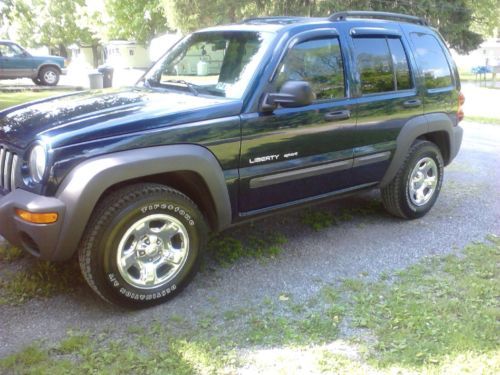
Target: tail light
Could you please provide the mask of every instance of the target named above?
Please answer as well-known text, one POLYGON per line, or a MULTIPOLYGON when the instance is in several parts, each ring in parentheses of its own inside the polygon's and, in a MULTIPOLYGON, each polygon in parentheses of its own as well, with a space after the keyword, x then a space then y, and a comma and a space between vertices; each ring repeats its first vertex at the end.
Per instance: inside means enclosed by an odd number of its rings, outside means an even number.
POLYGON ((464 116, 463 105, 465 101, 465 97, 463 93, 461 92, 460 91, 458 98, 457 121, 458 119, 457 123, 463 120, 464 116))

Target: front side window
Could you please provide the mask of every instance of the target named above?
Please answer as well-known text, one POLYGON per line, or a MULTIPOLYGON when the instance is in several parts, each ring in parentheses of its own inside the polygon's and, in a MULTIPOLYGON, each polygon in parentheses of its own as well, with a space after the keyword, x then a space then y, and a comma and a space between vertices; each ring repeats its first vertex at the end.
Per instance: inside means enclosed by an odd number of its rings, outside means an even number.
POLYGON ((436 38, 431 35, 423 33, 411 33, 411 38, 415 48, 417 64, 418 64, 424 76, 425 82, 425 86, 429 89, 448 87, 452 85, 452 80, 450 68, 443 50, 436 38))
POLYGON ((178 44, 159 61, 155 64, 145 77, 146 84, 154 88, 171 88, 174 81, 182 81, 194 87, 198 92, 230 98, 242 98, 244 93, 261 62, 263 56, 274 35, 275 34, 265 32, 231 31, 214 32, 216 31, 191 34, 178 44))
POLYGON ((6 57, 13 57, 17 56, 22 55, 23 51, 17 46, 15 45, 1 44, 0 47, 0 55, 6 57))
POLYGON ((345 96, 344 73, 341 52, 339 42, 337 38, 329 38, 312 40, 300 43, 293 47, 286 56, 280 68, 277 79, 278 89, 282 86, 284 82, 292 80, 306 81, 310 83, 318 100, 342 98, 345 96))

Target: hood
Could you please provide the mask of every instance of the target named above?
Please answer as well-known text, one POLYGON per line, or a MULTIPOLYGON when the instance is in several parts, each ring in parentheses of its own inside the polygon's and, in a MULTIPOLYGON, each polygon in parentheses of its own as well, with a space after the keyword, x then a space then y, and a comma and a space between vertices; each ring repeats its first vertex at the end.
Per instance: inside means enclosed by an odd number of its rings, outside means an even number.
POLYGON ((25 148, 36 139, 44 139, 54 148, 113 136, 203 120, 238 115, 241 109, 241 102, 236 100, 206 96, 196 96, 176 91, 158 91, 144 88, 134 87, 130 88, 88 91, 51 98, 14 107, 0 112, 0 143, 6 142, 20 148, 25 148))
POLYGON ((65 58, 60 56, 46 55, 32 55, 33 58, 45 60, 52 60, 63 61, 64 63, 65 58))

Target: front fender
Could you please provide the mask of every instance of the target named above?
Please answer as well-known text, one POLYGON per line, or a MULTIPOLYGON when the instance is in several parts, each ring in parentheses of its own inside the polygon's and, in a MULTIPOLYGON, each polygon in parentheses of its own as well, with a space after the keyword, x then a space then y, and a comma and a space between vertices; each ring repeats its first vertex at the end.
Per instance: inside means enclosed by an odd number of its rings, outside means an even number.
POLYGON ((105 155, 90 159, 76 166, 66 177, 56 192, 56 198, 65 203, 64 221, 61 230, 57 247, 50 258, 56 260, 61 260, 69 258, 77 248, 82 237, 87 224, 98 201, 108 188, 119 183, 139 178, 168 172, 183 171, 188 171, 196 173, 205 181, 213 200, 217 216, 216 227, 220 230, 230 226, 232 219, 231 206, 227 187, 221 166, 213 154, 204 147, 195 145, 170 145, 125 151, 105 155))

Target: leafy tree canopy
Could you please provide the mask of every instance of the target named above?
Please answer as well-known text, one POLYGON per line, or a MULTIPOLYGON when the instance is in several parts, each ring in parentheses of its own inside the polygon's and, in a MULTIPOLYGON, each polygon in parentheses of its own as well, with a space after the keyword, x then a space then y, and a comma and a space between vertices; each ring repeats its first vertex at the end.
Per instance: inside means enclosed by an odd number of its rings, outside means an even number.
POLYGON ((132 39, 142 43, 148 43, 156 36, 168 30, 167 20, 163 13, 163 9, 160 5, 159 0, 106 0, 106 8, 111 20, 108 27, 108 37, 111 39, 124 39, 128 40, 132 39))
POLYGON ((462 53, 475 49, 482 41, 481 35, 471 29, 487 34, 491 34, 495 27, 499 26, 500 9, 499 0, 424 0, 417 1, 407 0, 276 0, 272 1, 260 0, 212 0, 208 2, 204 0, 160 0, 168 19, 170 25, 183 31, 190 31, 200 27, 231 22, 236 22, 246 17, 273 15, 325 16, 335 11, 352 10, 373 10, 397 12, 423 16, 441 32, 451 47, 462 53))

